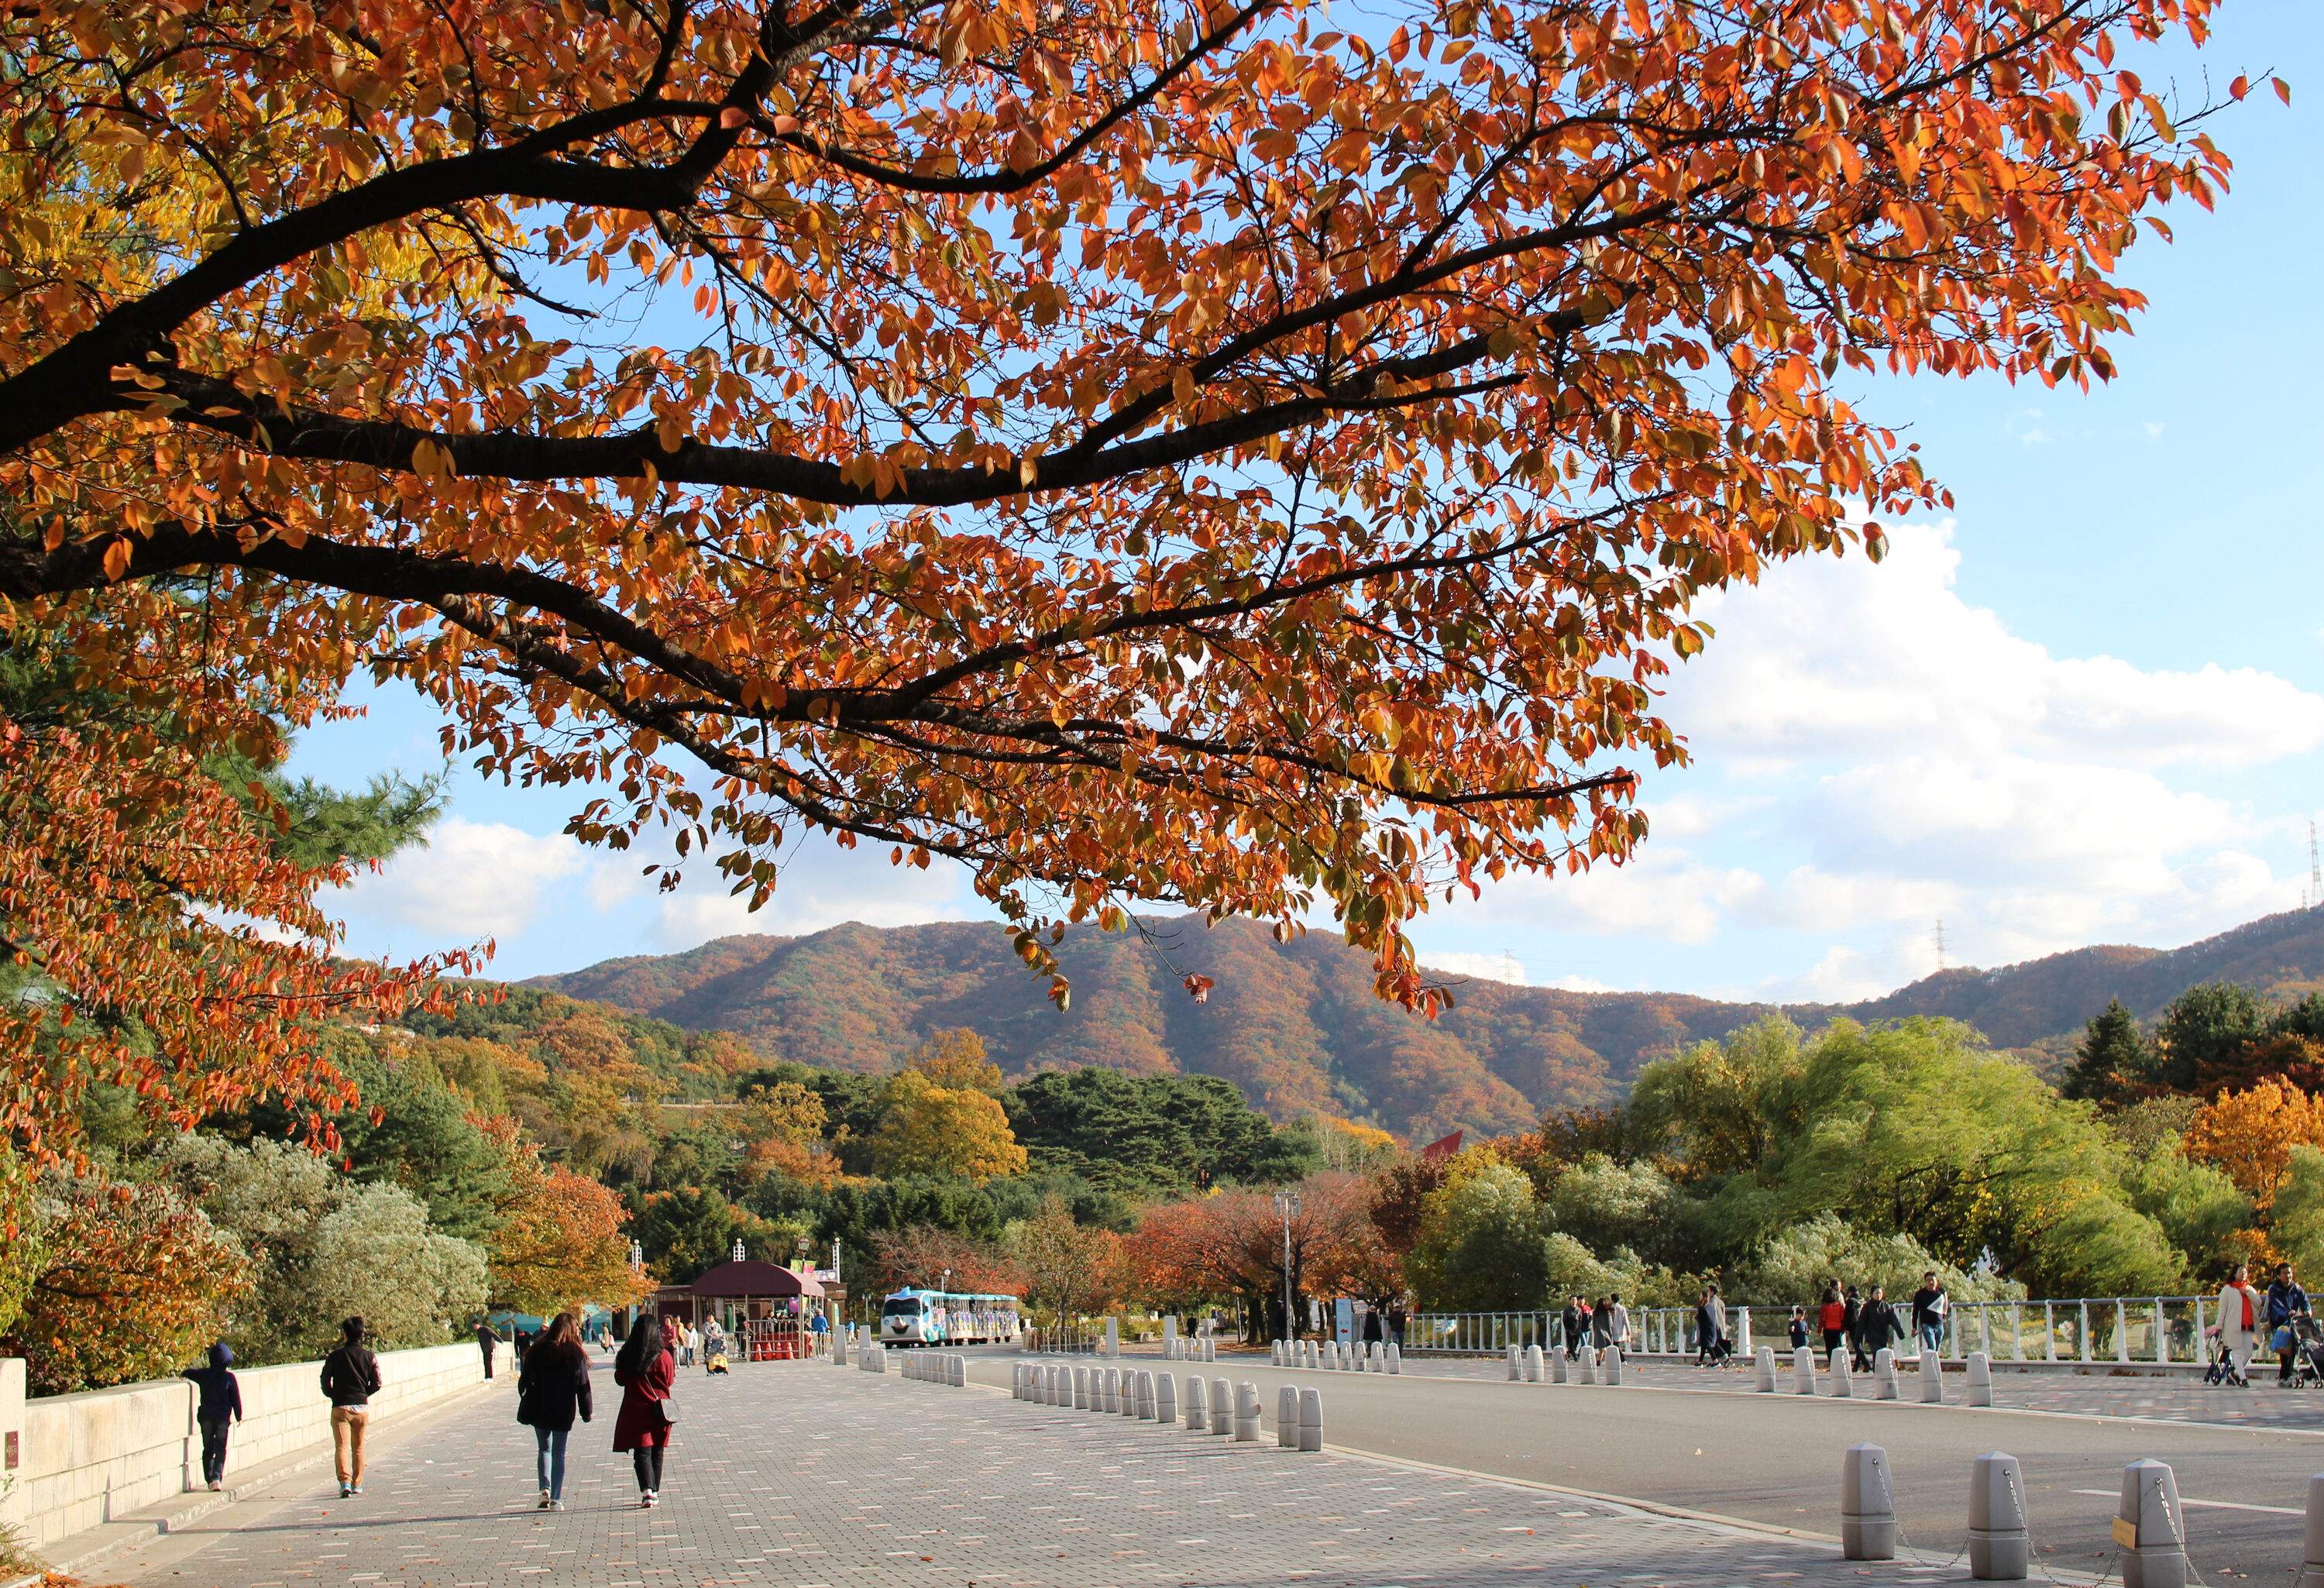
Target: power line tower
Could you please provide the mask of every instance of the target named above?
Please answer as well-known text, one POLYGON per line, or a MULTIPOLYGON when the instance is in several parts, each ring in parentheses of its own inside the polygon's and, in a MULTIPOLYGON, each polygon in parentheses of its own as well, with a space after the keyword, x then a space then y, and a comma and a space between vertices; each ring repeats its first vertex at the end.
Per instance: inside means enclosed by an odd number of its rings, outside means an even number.
POLYGON ((1935 923, 1934 938, 1938 971, 1940 974, 1948 968, 1943 922, 1940 917, 1935 923))
POLYGON ((2319 862, 2318 830, 2316 821, 2311 817, 2309 823, 2309 848, 2310 869, 2307 903, 2310 909, 2324 904, 2324 862, 2319 862))

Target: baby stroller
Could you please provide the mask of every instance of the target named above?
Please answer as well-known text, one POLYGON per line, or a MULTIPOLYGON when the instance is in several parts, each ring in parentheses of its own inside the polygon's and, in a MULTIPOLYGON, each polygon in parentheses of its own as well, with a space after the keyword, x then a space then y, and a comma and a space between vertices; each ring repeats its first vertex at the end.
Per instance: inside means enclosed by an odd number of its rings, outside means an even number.
POLYGON ((2313 1387, 2324 1382, 2324 1329, 2310 1314, 2300 1314, 2292 1319, 2293 1343, 2292 1377, 2288 1381, 2292 1388, 2313 1387))
POLYGON ((729 1373, 728 1357, 724 1350, 711 1351, 705 1358, 706 1373, 712 1375, 725 1375, 729 1373))
POLYGON ((2208 1387, 2228 1387, 2249 1388, 2249 1380, 2236 1373, 2223 1337, 2218 1328, 2212 1327, 2204 1331, 2213 1343, 2213 1355, 2201 1381, 2208 1387))

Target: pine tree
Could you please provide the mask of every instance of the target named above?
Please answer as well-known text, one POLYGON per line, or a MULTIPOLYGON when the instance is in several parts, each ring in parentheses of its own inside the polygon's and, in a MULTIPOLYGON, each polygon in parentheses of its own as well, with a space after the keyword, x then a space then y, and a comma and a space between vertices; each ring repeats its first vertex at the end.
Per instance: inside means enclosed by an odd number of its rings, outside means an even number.
POLYGON ((2107 1008, 2087 1023, 2085 1035, 2060 1089, 2066 1097, 2093 1101, 2106 1107, 2131 1101, 2142 1085, 2152 1081, 2156 1057, 2139 1029, 2135 1019, 2118 999, 2111 999, 2107 1008))

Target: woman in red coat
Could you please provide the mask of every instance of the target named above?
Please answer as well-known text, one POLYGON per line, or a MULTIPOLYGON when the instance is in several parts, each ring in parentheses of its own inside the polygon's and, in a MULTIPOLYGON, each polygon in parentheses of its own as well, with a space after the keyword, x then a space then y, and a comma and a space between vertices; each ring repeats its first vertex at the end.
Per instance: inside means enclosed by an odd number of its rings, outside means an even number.
POLYGON ((676 1375, 674 1358, 665 1346, 659 1317, 649 1316, 640 1319, 616 1356, 614 1378, 624 1392, 613 1429, 613 1451, 632 1453, 643 1507, 651 1508, 658 1504, 665 1453, 669 1445, 676 1410, 669 1397, 676 1375))

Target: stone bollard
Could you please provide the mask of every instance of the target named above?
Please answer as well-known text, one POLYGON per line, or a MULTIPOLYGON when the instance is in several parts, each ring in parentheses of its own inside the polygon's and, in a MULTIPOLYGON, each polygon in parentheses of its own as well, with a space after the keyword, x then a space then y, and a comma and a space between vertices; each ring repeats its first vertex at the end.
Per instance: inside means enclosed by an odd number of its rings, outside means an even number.
POLYGON ((1565 1353, 1562 1350, 1553 1348, 1548 1354, 1553 1383, 1563 1384, 1568 1381, 1568 1362, 1565 1353))
POLYGON ((832 1359, 835 1364, 843 1367, 848 1365, 848 1352, 846 1337, 844 1333, 835 1333, 832 1337, 832 1359))
POLYGON ((1091 1371, 1092 1386, 1092 1409, 1101 1413, 1113 1410, 1111 1398, 1115 1370, 1093 1368, 1091 1371))
POLYGON ((1012 1399, 1022 1401, 1025 1398, 1026 1368, 1022 1363, 1013 1363, 1011 1367, 1010 1390, 1012 1399))
MULTIPOLYGON (((1238 1443, 1258 1442, 1260 1438, 1261 1426, 1259 1391, 1255 1384, 1244 1380, 1238 1388, 1234 1403, 1233 1438, 1238 1443)), ((1224 1380, 1218 1380, 1214 1387, 1224 1384, 1224 1380)), ((1214 1407, 1214 1417, 1219 1414, 1214 1407)))
POLYGON ((2324 1473, 2310 1477, 2305 1515, 2303 1564, 2294 1588, 2324 1588, 2324 1473))
POLYGON ((1279 1448, 1296 1449, 1298 1435, 1298 1412, 1299 1394, 1296 1387, 1285 1384, 1278 1391, 1277 1413, 1277 1428, 1279 1448))
POLYGON ((1315 1389, 1304 1389, 1299 1392, 1298 1404, 1297 1449, 1302 1452, 1320 1452, 1323 1448, 1323 1410, 1320 1390, 1315 1389))
POLYGON ((1873 1399, 1880 1400, 1895 1400, 1899 1399, 1900 1390, 1894 1350, 1884 1347, 1877 1352, 1873 1370, 1873 1399))
POLYGON ((1118 1318, 1107 1317, 1105 1330, 1105 1343, 1106 1353, 1109 1358, 1119 1358, 1120 1353, 1119 1322, 1118 1318))
POLYGON ((1270 1365, 1279 1368, 1284 1365, 1282 1345, 1282 1342, 1278 1339, 1270 1342, 1270 1365))
POLYGON ((1391 1343, 1386 1348, 1386 1372, 1401 1375, 1401 1351, 1397 1344, 1391 1343))
POLYGON ((1943 1400, 1943 1389, 1941 1358, 1933 1351, 1924 1348, 1920 1353, 1921 1399, 1923 1404, 1941 1404, 1943 1400))
POLYGON ((1974 1407, 1990 1407, 1993 1403, 1992 1397, 1993 1388, 1990 1361, 1987 1353, 1980 1351, 1970 1353, 1968 1357, 1965 1376, 1965 1404, 1974 1407))
POLYGON ((1545 1362, 1543 1353, 1539 1345, 1527 1348, 1523 1362, 1523 1380, 1528 1382, 1540 1382, 1544 1380, 1545 1362))
POLYGON ((1604 1353, 1601 1362, 1601 1379, 1604 1383, 1613 1386, 1622 1385, 1624 1362, 1622 1350, 1618 1346, 1609 1346, 1604 1353))
POLYGON ((1217 1343, 1215 1337, 1207 1337, 1204 1342, 1204 1362, 1207 1364, 1215 1364, 1217 1358, 1217 1343))
POLYGON ((1814 1353, 1811 1347, 1803 1346, 1795 1349, 1794 1355, 1794 1388, 1795 1394, 1812 1395, 1816 1393, 1816 1376, 1814 1353))
POLYGON ((1153 1420, 1156 1415, 1155 1377, 1151 1371, 1140 1370, 1137 1375, 1137 1398, 1134 1416, 1140 1420, 1153 1420))
POLYGON ((1092 1410, 1092 1401, 1089 1380, 1091 1370, 1084 1367, 1075 1367, 1073 1371, 1073 1407, 1078 1410, 1092 1410))
POLYGON ((954 1355, 950 1360, 947 1379, 951 1387, 966 1387, 965 1355, 954 1355))
POLYGON ((1176 1398, 1176 1381, 1174 1376, 1166 1372, 1156 1380, 1154 1417, 1157 1426, 1176 1429, 1178 1426, 1178 1408, 1176 1398))
POLYGON ((1322 1353, 1321 1367, 1323 1371, 1339 1371, 1339 1345, 1335 1340, 1322 1343, 1321 1350, 1322 1353))
POLYGON ((2124 1470, 2115 1537, 2122 1550, 2120 1561, 2124 1588, 2184 1588, 2189 1579, 2180 1503, 2172 1468, 2161 1462, 2149 1459, 2128 1463, 2124 1470))
POLYGON ((1848 1347, 1836 1348, 1830 1353, 1829 1371, 1831 1384, 1830 1393, 1834 1398, 1851 1398, 1854 1391, 1848 1347))
POLYGON ((1162 1319, 1163 1335, 1163 1353, 1165 1360, 1176 1360, 1179 1354, 1179 1339, 1176 1317, 1172 1316, 1162 1319))
POLYGON ((1071 1370, 1061 1365, 1052 1369, 1050 1378, 1051 1405, 1070 1409, 1073 1404, 1071 1370))
POLYGON ((1205 1381, 1200 1374, 1186 1377, 1184 1399, 1184 1417, 1187 1432, 1203 1436, 1208 1432, 1209 1414, 1205 1381))
POLYGON ((1518 1346, 1511 1344, 1505 1349, 1505 1370, 1507 1381, 1519 1381, 1522 1378, 1522 1365, 1518 1346))
POLYGON ((1584 1345, 1581 1349, 1578 1360, 1578 1381, 1583 1384, 1594 1384, 1598 1382, 1598 1351, 1593 1345, 1584 1345))
POLYGON ((1775 1349, 1771 1346, 1763 1344, 1758 1348, 1755 1357, 1755 1390, 1761 1393, 1775 1393, 1777 1387, 1775 1349))
POLYGON ((1854 1560, 1887 1560, 1895 1558, 1898 1527, 1886 1450, 1876 1445, 1861 1443, 1849 1445, 1844 1452, 1840 1528, 1844 1558, 1854 1560))
MULTIPOLYGON (((1240 1432, 1236 1426, 1236 1403, 1231 1397, 1229 1380, 1219 1377, 1211 1381, 1211 1435, 1222 1436, 1240 1432)), ((1253 1416, 1258 1414, 1254 1390, 1253 1416)))
POLYGON ((2031 1552, 2018 1462, 2014 1455, 1994 1451, 1973 1460, 1969 1512, 1969 1556, 1972 1579, 1990 1581, 2017 1581, 2027 1577, 2031 1552))

